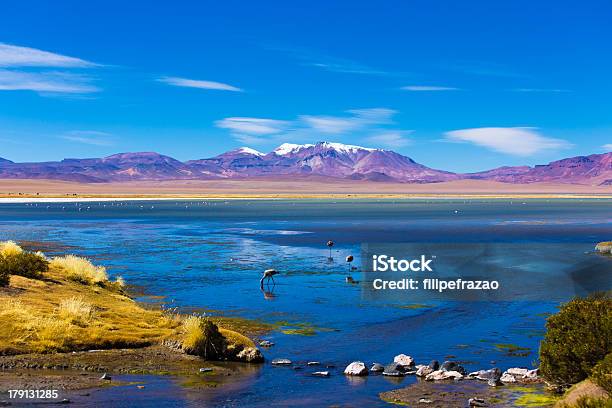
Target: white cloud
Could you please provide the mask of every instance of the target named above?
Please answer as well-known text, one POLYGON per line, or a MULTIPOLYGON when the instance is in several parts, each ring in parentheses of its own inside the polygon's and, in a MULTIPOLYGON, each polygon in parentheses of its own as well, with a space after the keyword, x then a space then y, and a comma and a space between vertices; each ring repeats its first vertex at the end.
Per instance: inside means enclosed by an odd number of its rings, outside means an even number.
POLYGON ((457 130, 444 133, 447 141, 464 142, 472 143, 498 152, 520 156, 529 156, 547 150, 554 150, 568 148, 572 146, 570 143, 564 140, 542 136, 533 128, 519 127, 506 128, 500 127, 490 127, 488 128, 478 128, 457 130))
POLYGON ((248 117, 229 117, 215 122, 215 125, 220 128, 230 129, 234 134, 249 135, 258 135, 258 136, 278 133, 286 129, 290 124, 290 122, 280 120, 248 117))
POLYGON ((306 125, 314 130, 324 133, 333 134, 340 134, 361 129, 367 126, 374 125, 379 125, 392 123, 391 118, 397 111, 385 108, 372 108, 368 109, 356 109, 346 111, 352 116, 320 116, 304 115, 299 117, 306 125))
POLYGON ((608 144, 605 144, 601 147, 607 152, 612 152, 612 143, 608 144))
POLYGON ((89 83, 90 78, 82 75, 63 72, 28 72, 5 70, 0 70, 0 90, 9 91, 29 90, 38 92, 42 94, 58 94, 62 93, 75 94, 79 94, 90 93, 99 91, 99 89, 89 83))
POLYGON ((158 79, 158 81, 174 86, 196 88, 202 89, 217 90, 239 92, 243 92, 242 89, 231 85, 219 82, 212 81, 198 80, 176 77, 163 77, 158 79))
POLYGON ((33 48, 23 47, 8 44, 4 43, 0 43, 0 67, 82 67, 80 68, 99 66, 97 64, 77 58, 62 55, 33 48))
POLYGON ((367 138, 368 142, 375 144, 378 146, 383 146, 391 148, 400 148, 409 145, 412 141, 406 137, 406 136, 414 131, 409 131, 391 130, 385 132, 373 135, 367 138))
POLYGON ((399 88, 406 91, 419 92, 425 92, 446 91, 455 91, 460 89, 455 87, 437 86, 431 86, 413 85, 409 85, 411 86, 406 86, 399 88))
POLYGON ((75 142, 80 143, 98 146, 109 146, 114 144, 111 134, 105 132, 93 131, 79 130, 71 131, 64 135, 60 136, 63 139, 75 142))

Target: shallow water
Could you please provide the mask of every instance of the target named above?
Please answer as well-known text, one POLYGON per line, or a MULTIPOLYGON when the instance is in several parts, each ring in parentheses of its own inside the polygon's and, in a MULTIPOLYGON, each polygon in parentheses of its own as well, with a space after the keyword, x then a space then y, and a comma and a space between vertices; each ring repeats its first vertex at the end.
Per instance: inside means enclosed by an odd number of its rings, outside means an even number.
MULTIPOLYGON (((26 204, 0 204, 0 239, 54 243, 70 247, 70 252, 92 257, 112 273, 144 287, 147 294, 166 295, 166 302, 175 306, 209 310, 276 323, 279 328, 265 337, 276 345, 264 351, 268 362, 240 385, 194 392, 170 378, 150 378, 151 389, 161 390, 155 403, 159 406, 211 405, 242 406, 331 405, 387 405, 377 397, 380 392, 411 384, 416 378, 391 379, 380 376, 351 379, 342 375, 343 368, 353 360, 388 363, 398 353, 410 354, 420 363, 453 355, 469 370, 492 367, 533 366, 547 313, 554 312, 558 302, 460 302, 432 301, 415 308, 409 298, 368 297, 363 285, 346 285, 347 266, 343 259, 351 253, 358 263, 362 243, 530 243, 536 251, 550 244, 567 244, 565 252, 580 257, 592 249, 595 242, 609 240, 612 233, 612 200, 596 199, 588 200, 411 200, 307 201, 268 200, 26 204), (267 294, 260 291, 259 279, 263 270, 272 267, 282 271, 267 294), (290 358, 303 368, 273 367, 269 362, 276 357, 290 358), (330 378, 315 378, 308 374, 322 369, 333 364, 330 378), (507 354, 498 344, 512 344, 525 348, 519 353, 507 354), (330 262, 326 241, 336 241, 330 262), (321 361, 322 367, 306 367, 306 361, 321 361)), ((117 402, 117 390, 103 389, 92 393, 89 400, 99 403, 117 402)), ((137 392, 120 394, 125 404, 149 406, 151 399, 137 392)))

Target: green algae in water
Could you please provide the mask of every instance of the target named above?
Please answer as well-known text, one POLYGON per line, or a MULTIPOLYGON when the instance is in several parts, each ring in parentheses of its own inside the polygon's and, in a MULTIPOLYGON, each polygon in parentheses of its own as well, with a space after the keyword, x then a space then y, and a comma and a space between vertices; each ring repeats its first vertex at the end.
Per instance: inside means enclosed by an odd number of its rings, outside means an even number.
POLYGON ((424 304, 414 303, 416 304, 403 305, 397 306, 398 308, 412 310, 421 309, 432 308, 433 306, 425 304, 424 304))
POLYGON ((517 399, 513 401, 513 406, 526 407, 551 407, 558 401, 559 397, 553 394, 548 393, 541 388, 537 388, 522 386, 515 386, 511 388, 511 390, 520 394, 517 399))
POLYGON ((335 329, 319 327, 317 327, 309 323, 293 323, 286 321, 278 321, 273 325, 282 333, 288 335, 292 335, 313 336, 320 332, 327 332, 336 331, 335 329))
POLYGON ((527 356, 531 353, 531 349, 526 347, 521 347, 517 345, 513 344, 498 343, 494 345, 497 350, 503 352, 508 355, 511 356, 523 357, 527 356))

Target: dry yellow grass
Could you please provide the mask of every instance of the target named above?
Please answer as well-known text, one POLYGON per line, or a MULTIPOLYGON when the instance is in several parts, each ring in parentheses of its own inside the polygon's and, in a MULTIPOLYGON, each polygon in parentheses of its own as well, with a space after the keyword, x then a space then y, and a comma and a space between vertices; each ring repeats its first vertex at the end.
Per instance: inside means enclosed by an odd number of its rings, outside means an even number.
POLYGON ((8 241, 0 242, 0 255, 6 257, 14 255, 17 255, 23 252, 23 249, 13 241, 8 241))
POLYGON ((69 299, 65 299, 61 301, 58 310, 58 314, 61 319, 80 326, 84 326, 88 325, 95 315, 95 308, 89 303, 84 301, 82 298, 73 297, 69 299))
POLYGON ((59 271, 64 274, 67 278, 81 283, 90 285, 103 283, 108 281, 106 270, 103 266, 97 266, 93 264, 87 259, 73 255, 67 255, 62 257, 56 257, 51 260, 49 264, 50 269, 54 269, 59 271))
MULTIPOLYGON (((194 343, 202 333, 199 317, 194 316, 186 317, 174 312, 146 309, 125 294, 122 287, 125 283, 119 276, 115 282, 108 282, 104 269, 94 265, 86 259, 73 256, 53 258, 54 266, 40 279, 32 279, 21 276, 12 276, 9 288, 0 288, 0 354, 9 354, 62 352, 93 349, 136 348, 160 343, 167 339, 184 340, 186 335, 194 343), (100 285, 83 285, 84 278, 91 283, 104 283, 100 285)), ((228 329, 219 329, 230 346, 246 345, 252 346, 253 342, 245 336, 228 329)), ((234 319, 228 319, 233 329, 234 319)))

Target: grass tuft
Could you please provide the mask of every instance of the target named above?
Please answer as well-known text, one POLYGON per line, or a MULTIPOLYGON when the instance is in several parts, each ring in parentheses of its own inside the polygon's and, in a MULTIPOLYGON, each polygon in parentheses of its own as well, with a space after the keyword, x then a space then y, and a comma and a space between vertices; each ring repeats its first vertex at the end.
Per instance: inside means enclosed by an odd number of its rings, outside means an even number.
POLYGON ((109 281, 106 270, 103 266, 97 266, 91 263, 88 259, 72 255, 67 255, 62 257, 56 257, 51 260, 49 266, 62 272, 69 279, 87 285, 102 284, 109 281))
POLYGON ((71 297, 73 298, 62 300, 57 311, 60 318, 73 324, 80 326, 87 326, 95 316, 95 308, 88 302, 84 301, 82 297, 71 297))
POLYGON ((23 250, 20 246, 13 241, 8 241, 0 242, 0 255, 4 257, 12 256, 22 254, 23 250))

